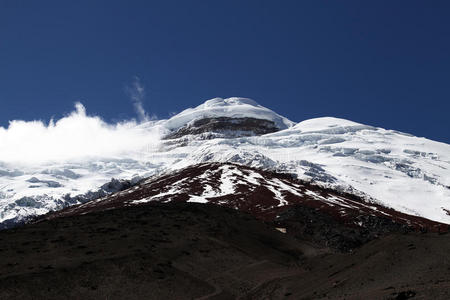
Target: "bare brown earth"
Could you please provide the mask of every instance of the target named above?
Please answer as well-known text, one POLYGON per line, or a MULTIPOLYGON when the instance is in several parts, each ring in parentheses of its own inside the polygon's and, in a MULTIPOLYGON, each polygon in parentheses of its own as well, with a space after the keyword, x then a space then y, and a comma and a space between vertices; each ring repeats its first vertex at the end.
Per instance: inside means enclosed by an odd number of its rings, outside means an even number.
POLYGON ((450 235, 433 233, 393 233, 371 241, 347 253, 340 253, 318 244, 281 233, 273 228, 273 224, 261 221, 248 214, 215 205, 188 203, 153 203, 144 205, 120 208, 56 218, 0 232, 0 299, 410 299, 450 299, 450 235))

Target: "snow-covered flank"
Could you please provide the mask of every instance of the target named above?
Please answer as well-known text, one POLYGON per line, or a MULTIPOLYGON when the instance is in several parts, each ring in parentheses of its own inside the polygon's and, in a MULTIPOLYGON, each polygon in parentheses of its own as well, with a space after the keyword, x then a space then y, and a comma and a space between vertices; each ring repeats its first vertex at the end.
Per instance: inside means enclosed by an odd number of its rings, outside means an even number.
POLYGON ((170 130, 177 129, 196 120, 207 118, 218 117, 241 118, 251 118, 268 120, 274 122, 279 129, 285 129, 294 125, 295 123, 277 114, 271 110, 260 105, 252 99, 233 97, 228 99, 216 98, 212 99, 194 108, 187 109, 167 120, 161 122, 162 125, 170 130))
MULTIPOLYGON (((0 162, 0 222, 19 220, 25 216, 45 213, 76 203, 68 201, 66 195, 74 196, 95 190, 113 178, 122 179, 141 178, 164 173, 169 174, 173 171, 200 163, 219 162, 230 162, 252 167, 294 174, 299 178, 325 187, 349 192, 399 211, 450 224, 450 145, 391 130, 382 129, 341 119, 327 117, 308 120, 295 124, 248 99, 231 98, 210 100, 194 109, 188 109, 168 120, 139 125, 139 131, 155 132, 155 128, 176 128, 203 116, 255 117, 268 119, 284 126, 284 130, 260 136, 204 139, 190 135, 171 140, 163 140, 118 156, 97 157, 80 161, 75 160, 30 166, 5 163, 0 162)), ((228 177, 224 177, 224 188, 210 186, 200 193, 191 193, 192 196, 205 197, 220 195, 226 188, 228 177)), ((244 178, 249 186, 256 189, 261 179, 259 174, 250 174, 244 178)), ((272 187, 282 194, 270 193, 277 205, 284 205, 285 189, 272 187)), ((273 181, 267 188, 280 185, 273 181)), ((203 201, 198 198, 192 197, 192 201, 203 201)), ((164 189, 154 194, 171 191, 164 189)))
POLYGON ((272 159, 277 158, 287 164, 299 174, 301 178, 313 178, 317 176, 319 182, 321 171, 337 179, 335 183, 329 183, 328 186, 338 186, 339 182, 363 192, 384 205, 406 213, 418 215, 441 222, 450 223, 450 217, 444 209, 450 207, 450 148, 448 144, 436 142, 395 131, 373 127, 335 118, 319 118, 302 122, 287 130, 281 131, 270 135, 270 140, 275 144, 283 148, 278 157, 269 155, 272 159))

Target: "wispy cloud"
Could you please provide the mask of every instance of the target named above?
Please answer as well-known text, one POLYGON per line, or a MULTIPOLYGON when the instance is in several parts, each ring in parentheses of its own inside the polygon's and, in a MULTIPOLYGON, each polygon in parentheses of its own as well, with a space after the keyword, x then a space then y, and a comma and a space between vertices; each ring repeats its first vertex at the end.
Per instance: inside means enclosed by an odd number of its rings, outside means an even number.
POLYGON ((149 116, 145 110, 143 105, 143 101, 145 97, 145 89, 141 82, 140 78, 136 76, 135 76, 132 83, 128 86, 126 87, 126 91, 133 103, 134 107, 139 119, 139 121, 144 122, 150 120, 149 116))

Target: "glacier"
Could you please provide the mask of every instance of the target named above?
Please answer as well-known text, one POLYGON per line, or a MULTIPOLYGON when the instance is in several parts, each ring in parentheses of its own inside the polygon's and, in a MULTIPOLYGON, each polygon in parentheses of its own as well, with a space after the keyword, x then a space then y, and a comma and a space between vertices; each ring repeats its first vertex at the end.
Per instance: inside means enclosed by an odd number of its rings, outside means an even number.
MULTIPOLYGON (((128 143, 118 152, 98 151, 93 155, 79 157, 75 156, 24 163, 20 163, 0 157, 0 223, 19 222, 31 216, 43 214, 93 197, 76 197, 88 193, 94 194, 112 179, 136 182, 142 178, 165 173, 202 162, 230 162, 293 174, 298 178, 326 187, 356 194, 372 202, 409 214, 420 216, 436 221, 450 224, 450 145, 400 132, 357 123, 352 121, 330 117, 317 118, 295 123, 250 99, 233 97, 225 99, 214 98, 196 107, 188 109, 168 119, 122 126, 123 141, 113 140, 113 144, 128 143), (203 118, 215 117, 264 119, 273 122, 279 130, 275 132, 262 135, 230 137, 214 136, 202 134, 181 136, 174 139, 163 139, 166 135, 203 118), (139 143, 127 138, 129 131, 139 143)), ((115 191, 103 189, 101 194, 115 191)), ((89 153, 89 149, 85 149, 84 153, 89 153)))

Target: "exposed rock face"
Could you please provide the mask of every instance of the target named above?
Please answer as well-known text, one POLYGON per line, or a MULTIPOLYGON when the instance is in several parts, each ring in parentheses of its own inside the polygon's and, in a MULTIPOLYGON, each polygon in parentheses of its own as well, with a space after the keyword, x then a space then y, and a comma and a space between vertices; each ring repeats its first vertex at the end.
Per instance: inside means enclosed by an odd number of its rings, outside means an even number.
POLYGON ((252 118, 239 118, 217 117, 215 118, 207 118, 196 120, 172 133, 165 137, 165 139, 173 139, 182 137, 188 135, 195 135, 204 134, 205 139, 219 137, 228 138, 232 138, 244 136, 252 136, 266 134, 275 132, 279 130, 276 126, 274 122, 268 120, 252 118))

